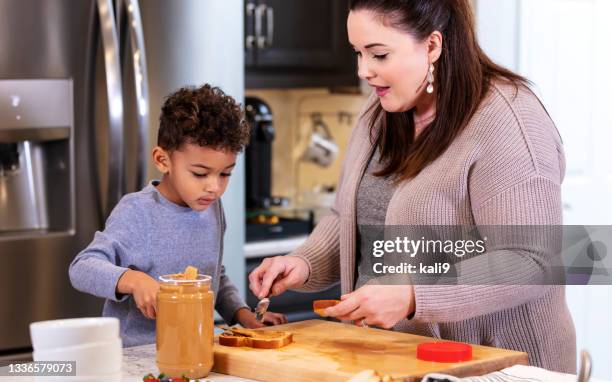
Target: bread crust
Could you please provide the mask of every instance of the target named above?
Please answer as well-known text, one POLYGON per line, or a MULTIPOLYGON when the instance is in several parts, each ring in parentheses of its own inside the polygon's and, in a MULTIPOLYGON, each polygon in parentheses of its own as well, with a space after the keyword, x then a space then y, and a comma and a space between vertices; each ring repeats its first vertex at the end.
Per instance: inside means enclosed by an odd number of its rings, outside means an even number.
POLYGON ((250 347, 260 349, 275 349, 283 347, 293 342, 293 334, 285 331, 254 330, 238 328, 232 328, 219 335, 219 344, 224 346, 239 347, 250 347))

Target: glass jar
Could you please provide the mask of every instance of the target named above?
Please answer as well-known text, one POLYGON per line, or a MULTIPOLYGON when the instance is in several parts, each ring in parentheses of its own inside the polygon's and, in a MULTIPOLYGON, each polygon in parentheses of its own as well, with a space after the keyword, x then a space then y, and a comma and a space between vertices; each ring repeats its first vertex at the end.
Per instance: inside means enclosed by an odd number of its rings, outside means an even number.
POLYGON ((194 280, 181 280, 182 274, 160 276, 161 283, 157 298, 156 339, 157 365, 160 371, 170 378, 179 378, 183 376, 193 379, 200 378, 207 376, 212 368, 213 364, 214 321, 213 316, 213 293, 211 289, 211 276, 200 275, 194 280))

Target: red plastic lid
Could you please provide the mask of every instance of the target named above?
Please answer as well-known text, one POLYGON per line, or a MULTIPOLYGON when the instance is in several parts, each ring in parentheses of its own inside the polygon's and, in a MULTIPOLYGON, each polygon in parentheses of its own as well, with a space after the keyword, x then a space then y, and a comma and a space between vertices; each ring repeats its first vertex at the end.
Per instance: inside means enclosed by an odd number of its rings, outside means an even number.
POLYGON ((472 347, 468 344, 453 342, 432 342, 428 343, 422 343, 417 346, 417 358, 424 361, 441 362, 457 362, 468 361, 472 359, 472 347))

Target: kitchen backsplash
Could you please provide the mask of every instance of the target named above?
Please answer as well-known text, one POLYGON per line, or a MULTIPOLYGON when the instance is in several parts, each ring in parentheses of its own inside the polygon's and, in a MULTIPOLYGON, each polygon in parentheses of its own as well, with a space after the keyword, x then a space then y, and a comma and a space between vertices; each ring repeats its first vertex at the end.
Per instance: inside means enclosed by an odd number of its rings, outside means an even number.
POLYGON ((276 135, 273 143, 272 194, 276 196, 285 196, 298 204, 311 204, 313 196, 322 201, 325 197, 315 191, 336 187, 347 143, 358 116, 368 96, 361 94, 339 94, 331 93, 326 89, 247 89, 246 95, 258 97, 270 105, 273 115, 276 135), (320 116, 323 123, 328 127, 332 137, 338 148, 338 154, 333 162, 327 168, 303 160, 302 156, 308 145, 316 113, 320 116))

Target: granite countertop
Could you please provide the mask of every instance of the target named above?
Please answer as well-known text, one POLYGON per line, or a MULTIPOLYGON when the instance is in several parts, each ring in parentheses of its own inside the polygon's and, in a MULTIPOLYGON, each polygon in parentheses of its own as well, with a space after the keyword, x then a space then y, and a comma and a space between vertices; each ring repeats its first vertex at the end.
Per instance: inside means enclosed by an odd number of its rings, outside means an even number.
MULTIPOLYGON (((123 355, 123 368, 122 366, 123 377, 122 382, 131 382, 142 381, 143 376, 149 373, 157 373, 158 371, 155 359, 155 344, 149 344, 151 345, 146 345, 128 348, 124 348, 123 355)), ((212 372, 205 378, 201 379, 201 381, 205 381, 240 382, 250 382, 251 380, 212 372)))
MULTIPOLYGON (((149 373, 158 374, 155 358, 155 344, 126 348, 123 349, 123 358, 121 382, 141 382, 144 376, 149 373)), ((541 375, 543 376, 537 380, 544 381, 550 381, 554 379, 555 382, 566 381, 576 381, 576 375, 552 373, 545 370, 533 367, 518 365, 504 370, 508 372, 515 369, 516 373, 523 374, 532 378, 541 375), (551 375, 553 375, 553 379, 549 379, 551 375)), ((36 379, 33 377, 0 377, 0 382, 21 382, 56 381, 60 379, 62 382, 72 380, 79 381, 78 377, 60 377, 36 379)), ((202 382, 256 382, 252 380, 223 374, 211 373, 206 377, 199 380, 202 382)), ((590 382, 607 382, 600 379, 591 379, 590 382)))
MULTIPOLYGON (((160 372, 157 368, 155 358, 155 344, 151 344, 141 346, 126 348, 123 349, 123 354, 122 375, 121 382, 142 382, 144 376, 149 373, 156 374, 160 372)), ((0 382, 37 382, 41 380, 57 381, 59 378, 63 381, 78 380, 78 377, 57 377, 49 378, 21 377, 0 377, 0 382)), ((207 377, 200 379, 200 381, 221 382, 253 382, 252 380, 216 373, 210 373, 207 377)))

